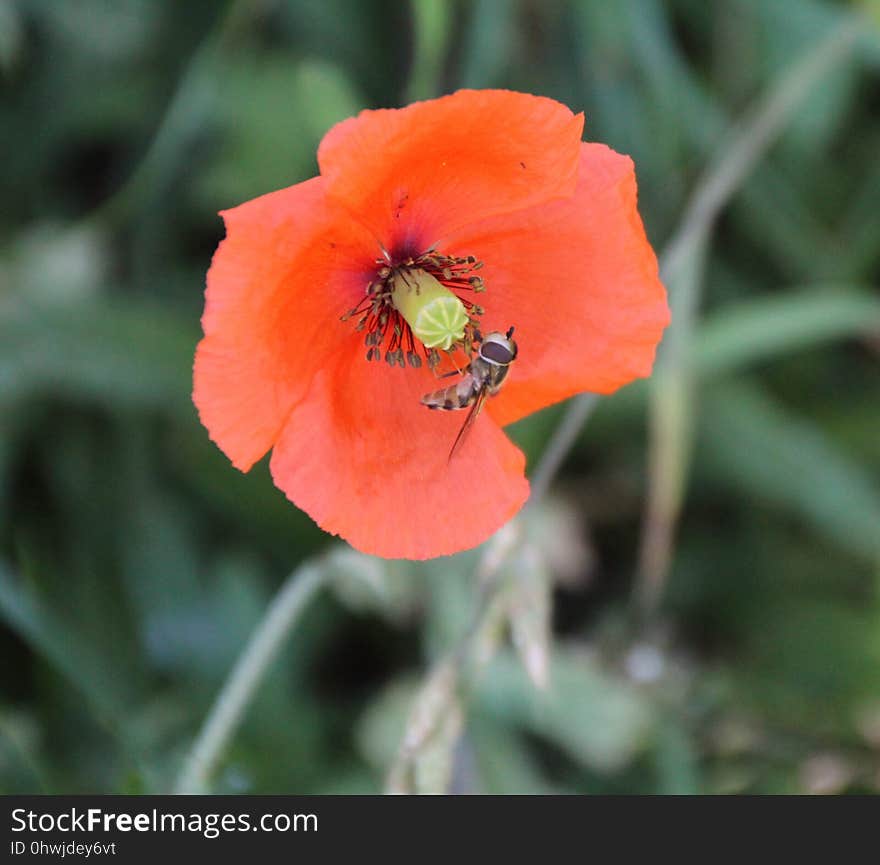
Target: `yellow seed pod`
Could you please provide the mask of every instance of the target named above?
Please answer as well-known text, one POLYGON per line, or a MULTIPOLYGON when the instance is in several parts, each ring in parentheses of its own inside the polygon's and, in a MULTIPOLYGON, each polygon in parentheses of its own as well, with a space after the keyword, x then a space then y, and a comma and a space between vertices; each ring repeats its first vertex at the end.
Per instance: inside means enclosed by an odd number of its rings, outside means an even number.
POLYGON ((447 350, 463 339, 468 319, 467 312, 462 302, 450 291, 426 271, 419 269, 401 269, 392 276, 392 302, 409 325, 415 335, 426 347, 447 350))

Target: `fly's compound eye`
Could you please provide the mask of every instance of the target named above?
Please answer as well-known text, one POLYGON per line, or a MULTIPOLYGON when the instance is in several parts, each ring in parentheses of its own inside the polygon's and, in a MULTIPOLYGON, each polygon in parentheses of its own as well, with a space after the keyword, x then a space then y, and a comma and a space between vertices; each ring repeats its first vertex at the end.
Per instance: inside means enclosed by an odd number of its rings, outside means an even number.
POLYGON ((503 365, 510 364, 515 355, 507 346, 497 342, 492 341, 482 343, 479 350, 481 357, 488 361, 503 365))

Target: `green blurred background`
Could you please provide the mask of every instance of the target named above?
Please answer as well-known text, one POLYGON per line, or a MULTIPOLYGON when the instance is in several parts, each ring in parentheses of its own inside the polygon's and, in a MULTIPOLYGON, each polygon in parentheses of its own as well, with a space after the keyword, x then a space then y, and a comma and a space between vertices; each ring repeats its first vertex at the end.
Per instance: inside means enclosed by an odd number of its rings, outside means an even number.
MULTIPOLYGON (((393 106, 463 87, 506 87, 552 96, 587 114, 586 135, 634 157, 647 233, 659 251, 674 237, 701 177, 740 129, 748 138, 753 107, 850 20, 859 34, 793 105, 771 108, 781 132, 723 209, 697 276, 670 287, 686 308, 665 373, 599 402, 531 525, 538 528, 524 606, 539 612, 553 583, 553 639, 550 684, 535 690, 512 649, 503 647, 468 693, 465 733, 448 746, 453 789, 463 792, 877 792, 880 788, 880 34, 877 6, 814 0, 697 0, 398 2, 387 0, 188 0, 2 0, 0 21, 0 792, 161 792, 169 789, 220 686, 286 574, 330 541, 271 484, 265 461, 244 477, 210 443, 189 401, 206 266, 223 231, 217 210, 314 175, 316 145, 329 126, 365 107, 393 106), (646 495, 653 488, 660 518, 674 518, 677 485, 684 494, 668 570, 660 565, 648 603, 637 604, 646 495)), ((209 786, 219 792, 378 792, 393 759, 416 684, 465 629, 475 603, 474 553, 421 565, 356 561, 312 601, 249 709, 209 786)), ((512 429, 533 466, 562 414, 558 406, 512 429)), ((520 641, 547 648, 539 616, 519 629, 520 641)))

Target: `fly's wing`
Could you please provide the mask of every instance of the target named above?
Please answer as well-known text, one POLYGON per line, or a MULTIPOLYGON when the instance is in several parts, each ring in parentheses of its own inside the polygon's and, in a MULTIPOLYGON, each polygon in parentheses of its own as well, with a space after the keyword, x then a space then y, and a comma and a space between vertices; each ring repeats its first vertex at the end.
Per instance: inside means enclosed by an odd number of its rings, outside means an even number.
POLYGON ((470 430, 480 413, 488 395, 487 389, 483 386, 478 394, 461 428, 458 433, 450 451, 448 458, 448 462, 450 462, 465 440, 470 430))

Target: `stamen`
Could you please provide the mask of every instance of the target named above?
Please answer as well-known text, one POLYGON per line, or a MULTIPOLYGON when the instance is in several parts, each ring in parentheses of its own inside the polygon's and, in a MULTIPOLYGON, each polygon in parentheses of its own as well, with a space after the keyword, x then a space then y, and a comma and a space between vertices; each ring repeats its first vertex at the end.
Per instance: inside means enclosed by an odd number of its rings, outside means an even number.
POLYGON ((417 256, 395 260, 383 249, 383 257, 377 260, 375 276, 366 285, 360 303, 340 317, 343 322, 356 318, 355 330, 365 332, 366 359, 373 362, 384 358, 390 366, 420 368, 423 362, 418 352, 419 347, 429 368, 436 372, 441 362, 441 350, 454 362, 453 353, 460 349, 468 357, 472 355, 483 308, 464 297, 470 292, 478 293, 485 290, 481 278, 473 275, 482 265, 474 256, 458 257, 444 255, 431 248, 417 256))

